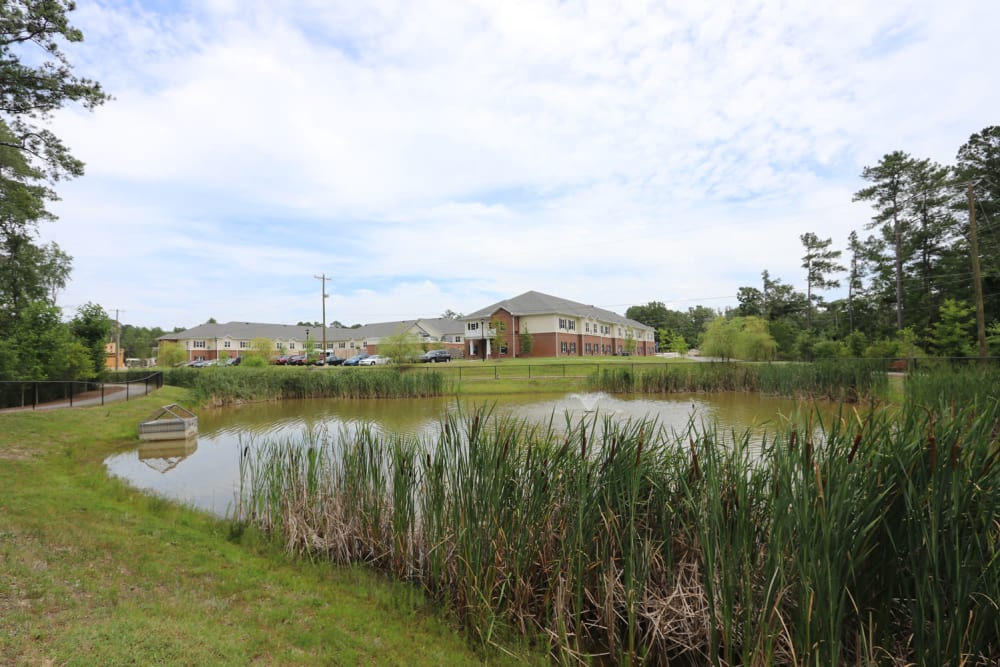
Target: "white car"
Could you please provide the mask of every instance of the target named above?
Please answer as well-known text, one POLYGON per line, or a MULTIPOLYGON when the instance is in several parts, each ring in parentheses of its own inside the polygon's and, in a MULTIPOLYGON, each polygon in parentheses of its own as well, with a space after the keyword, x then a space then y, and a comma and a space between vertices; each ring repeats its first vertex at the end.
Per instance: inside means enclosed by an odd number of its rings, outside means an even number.
POLYGON ((381 355, 372 355, 358 361, 358 366, 366 366, 383 365, 391 363, 391 358, 381 355))

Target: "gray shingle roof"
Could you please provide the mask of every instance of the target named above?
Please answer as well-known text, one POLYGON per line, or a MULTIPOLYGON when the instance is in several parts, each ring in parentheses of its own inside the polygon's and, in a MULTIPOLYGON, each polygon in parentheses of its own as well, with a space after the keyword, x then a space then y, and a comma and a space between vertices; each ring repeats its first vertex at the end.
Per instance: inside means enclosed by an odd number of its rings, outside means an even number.
MULTIPOLYGON (((167 333, 156 340, 169 341, 183 339, 201 339, 228 338, 242 340, 264 337, 273 340, 305 340, 307 329, 311 340, 321 343, 323 336, 321 327, 247 322, 228 322, 226 323, 205 323, 177 333, 167 333)), ((368 324, 358 328, 328 327, 326 333, 327 343, 340 341, 384 338, 415 327, 426 332, 433 338, 448 334, 457 335, 464 333, 464 322, 448 318, 429 318, 431 319, 411 320, 368 324)))
POLYGON ((461 318, 464 321, 488 318, 498 310, 503 309, 516 316, 531 315, 554 314, 585 318, 592 318, 602 321, 628 325, 643 330, 653 330, 649 326, 623 316, 615 312, 534 291, 528 291, 518 296, 498 302, 461 318))

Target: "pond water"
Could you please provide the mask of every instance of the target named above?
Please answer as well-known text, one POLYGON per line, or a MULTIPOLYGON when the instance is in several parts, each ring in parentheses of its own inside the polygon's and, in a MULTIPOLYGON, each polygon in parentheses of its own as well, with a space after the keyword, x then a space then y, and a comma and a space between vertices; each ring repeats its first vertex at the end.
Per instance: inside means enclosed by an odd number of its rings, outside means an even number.
POLYGON ((420 437, 437 435, 444 414, 488 404, 498 414, 512 414, 533 422, 547 422, 554 416, 556 426, 565 423, 563 415, 568 413, 574 421, 593 414, 608 415, 616 419, 653 418, 666 427, 684 430, 692 418, 699 424, 716 424, 723 430, 772 432, 788 417, 812 408, 806 403, 745 393, 704 394, 675 394, 664 397, 610 395, 596 392, 590 393, 516 395, 462 399, 460 404, 453 398, 344 400, 340 399, 292 400, 199 411, 199 437, 185 441, 141 443, 135 450, 111 456, 105 462, 110 474, 126 479, 135 486, 225 516, 234 503, 239 484, 239 452, 246 446, 253 447, 265 440, 297 439, 310 429, 324 429, 333 434, 365 424, 377 431, 408 433, 420 437))

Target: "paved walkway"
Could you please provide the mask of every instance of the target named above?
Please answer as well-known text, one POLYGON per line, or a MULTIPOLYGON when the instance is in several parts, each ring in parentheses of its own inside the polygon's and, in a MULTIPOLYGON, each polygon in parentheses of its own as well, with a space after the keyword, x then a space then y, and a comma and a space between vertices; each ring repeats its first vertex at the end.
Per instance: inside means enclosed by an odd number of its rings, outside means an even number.
MULTIPOLYGON (((122 384, 103 384, 103 397, 102 390, 89 391, 74 396, 72 402, 68 399, 43 403, 32 406, 16 407, 0 409, 0 413, 47 410, 74 407, 86 407, 105 404, 110 402, 121 401, 144 396, 147 392, 147 383, 122 384)), ((150 385, 149 391, 156 390, 155 385, 150 385)))

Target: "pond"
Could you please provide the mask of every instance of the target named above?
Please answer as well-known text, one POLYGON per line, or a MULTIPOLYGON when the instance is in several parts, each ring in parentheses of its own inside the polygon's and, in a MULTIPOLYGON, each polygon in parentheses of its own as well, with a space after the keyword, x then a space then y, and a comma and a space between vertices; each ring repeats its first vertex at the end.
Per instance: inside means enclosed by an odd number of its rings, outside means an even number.
POLYGON ((568 413, 573 420, 596 414, 619 419, 653 418, 666 427, 684 430, 692 418, 699 424, 717 424, 722 430, 773 432, 786 417, 811 409, 810 405, 792 400, 744 393, 702 394, 675 394, 662 397, 613 395, 598 393, 540 394, 466 398, 457 403, 455 398, 349 400, 337 399, 292 400, 275 403, 259 403, 199 412, 199 434, 196 440, 142 443, 135 450, 110 457, 105 462, 110 474, 126 479, 135 486, 223 516, 232 508, 239 486, 239 453, 245 446, 254 447, 265 440, 296 440, 310 429, 324 429, 333 434, 367 425, 377 431, 406 433, 431 438, 439 431, 442 416, 451 411, 467 411, 481 405, 492 406, 496 414, 512 414, 533 422, 565 423, 563 415, 568 413))

